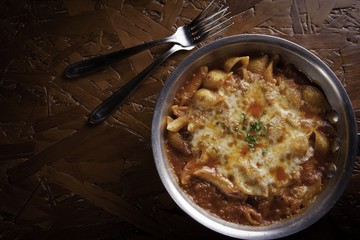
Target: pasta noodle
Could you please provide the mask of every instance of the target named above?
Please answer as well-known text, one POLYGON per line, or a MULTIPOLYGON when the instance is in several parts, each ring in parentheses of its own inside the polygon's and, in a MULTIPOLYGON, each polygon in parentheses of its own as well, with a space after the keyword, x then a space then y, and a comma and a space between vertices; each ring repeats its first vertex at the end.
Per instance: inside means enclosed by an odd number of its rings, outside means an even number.
POLYGON ((196 106, 201 109, 210 109, 216 105, 222 100, 220 96, 216 93, 212 91, 205 88, 201 88, 195 92, 193 97, 193 101, 196 106))
POLYGON ((228 74, 220 70, 213 70, 209 72, 206 78, 204 78, 203 85, 204 88, 217 90, 218 89, 223 85, 227 78, 228 74))
POLYGON ((206 66, 199 68, 189 80, 178 90, 166 123, 165 145, 168 155, 168 159, 181 186, 199 206, 225 220, 245 225, 265 225, 288 218, 305 210, 321 191, 326 182, 325 169, 332 163, 334 153, 330 150, 331 139, 335 139, 336 129, 327 119, 327 115, 331 110, 322 91, 311 83, 301 72, 281 61, 278 55, 261 54, 254 56, 237 56, 226 59, 211 70, 206 66))
POLYGON ((229 58, 224 64, 223 68, 225 72, 229 72, 236 66, 241 69, 246 68, 248 68, 247 67, 249 63, 249 56, 244 56, 240 57, 237 57, 229 58))

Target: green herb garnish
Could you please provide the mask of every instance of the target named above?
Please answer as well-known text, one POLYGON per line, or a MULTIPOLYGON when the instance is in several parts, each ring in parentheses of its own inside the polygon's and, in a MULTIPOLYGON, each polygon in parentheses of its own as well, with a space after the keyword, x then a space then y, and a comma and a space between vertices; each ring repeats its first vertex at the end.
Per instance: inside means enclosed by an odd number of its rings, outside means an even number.
MULTIPOLYGON (((242 113, 242 119, 239 121, 242 126, 243 127, 241 129, 245 132, 243 141, 247 142, 250 151, 253 152, 255 151, 255 147, 258 143, 259 138, 261 137, 265 137, 267 136, 266 132, 266 128, 261 121, 261 117, 266 113, 264 112, 257 118, 252 117, 254 116, 248 116, 244 113, 242 113)), ((267 148, 263 148, 263 152, 265 153, 267 148)))

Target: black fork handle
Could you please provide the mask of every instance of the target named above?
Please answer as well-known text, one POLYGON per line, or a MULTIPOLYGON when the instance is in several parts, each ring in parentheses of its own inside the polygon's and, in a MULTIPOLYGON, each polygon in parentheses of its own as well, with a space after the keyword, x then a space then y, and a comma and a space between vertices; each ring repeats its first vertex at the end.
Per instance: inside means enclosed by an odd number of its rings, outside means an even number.
POLYGON ((100 70, 109 65, 117 61, 119 61, 129 57, 150 48, 161 44, 165 42, 170 42, 170 37, 161 39, 155 41, 149 42, 132 47, 121 50, 103 55, 98 56, 90 58, 86 60, 75 63, 70 65, 65 69, 64 74, 65 77, 70 79, 80 77, 87 74, 100 70))
POLYGON ((150 75, 155 68, 163 62, 174 53, 180 50, 187 49, 178 45, 175 45, 171 48, 158 59, 156 60, 141 72, 123 86, 104 101, 95 109, 91 112, 88 119, 88 123, 91 125, 95 125, 101 122, 110 116, 112 112, 126 100, 137 88, 142 82, 145 79, 150 75))

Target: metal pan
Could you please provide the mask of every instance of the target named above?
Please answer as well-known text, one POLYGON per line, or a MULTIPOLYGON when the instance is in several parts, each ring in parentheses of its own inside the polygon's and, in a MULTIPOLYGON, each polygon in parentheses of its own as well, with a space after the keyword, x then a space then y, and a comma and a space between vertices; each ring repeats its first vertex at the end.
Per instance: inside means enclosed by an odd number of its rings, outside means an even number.
POLYGON ((180 63, 167 80, 159 96, 153 117, 152 128, 152 146, 155 161, 159 175, 168 192, 176 203, 190 216, 205 226, 217 232, 233 237, 245 239, 270 239, 283 237, 293 234, 306 228, 318 220, 330 210, 341 196, 351 176, 356 157, 360 153, 358 136, 355 115, 351 102, 343 86, 336 76, 326 64, 316 56, 304 48, 292 42, 273 36, 253 34, 245 34, 224 38, 213 42, 197 50, 180 63), (338 131, 338 145, 334 149, 339 157, 335 160, 336 171, 316 200, 302 213, 288 220, 274 223, 268 226, 247 226, 230 223, 210 214, 196 205, 180 188, 171 170, 165 154, 164 143, 165 120, 174 97, 177 90, 193 73, 199 66, 208 65, 217 60, 228 56, 241 55, 250 52, 264 52, 270 54, 277 54, 306 74, 315 83, 321 87, 333 109, 333 114, 329 116, 336 126, 338 131))

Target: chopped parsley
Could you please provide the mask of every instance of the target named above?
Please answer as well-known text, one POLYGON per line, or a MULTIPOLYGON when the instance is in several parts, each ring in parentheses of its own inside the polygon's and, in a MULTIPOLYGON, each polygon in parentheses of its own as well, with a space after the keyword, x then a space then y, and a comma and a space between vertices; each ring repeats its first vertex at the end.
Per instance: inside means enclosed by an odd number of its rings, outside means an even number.
MULTIPOLYGON (((250 151, 253 152, 255 151, 255 147, 258 143, 259 138, 261 137, 265 137, 267 136, 266 132, 266 128, 261 121, 261 117, 266 113, 264 112, 256 118, 252 117, 253 116, 248 116, 244 113, 242 113, 242 119, 238 122, 242 125, 241 129, 245 132, 243 140, 247 143, 250 151)), ((265 153, 267 148, 263 148, 263 152, 265 153)))
MULTIPOLYGON (((240 133, 243 138, 243 139, 247 144, 251 152, 254 152, 255 150, 256 145, 258 145, 258 140, 262 137, 266 137, 267 135, 266 131, 267 131, 266 125, 265 127, 260 118, 266 113, 264 111, 263 113, 258 116, 259 117, 249 116, 244 113, 241 113, 241 116, 239 121, 234 125, 230 127, 224 122, 219 121, 215 122, 216 126, 221 127, 224 132, 228 134, 231 134, 231 132, 240 133)), ((266 147, 262 148, 262 152, 264 153, 268 152, 267 151, 266 147)))
POLYGON ((254 152, 255 150, 255 145, 258 144, 257 139, 256 137, 248 132, 247 132, 245 137, 244 140, 245 141, 248 143, 249 148, 251 152, 254 152))
POLYGON ((249 127, 250 131, 254 132, 258 132, 262 130, 263 128, 263 126, 261 122, 260 121, 256 121, 258 122, 250 123, 249 127))

